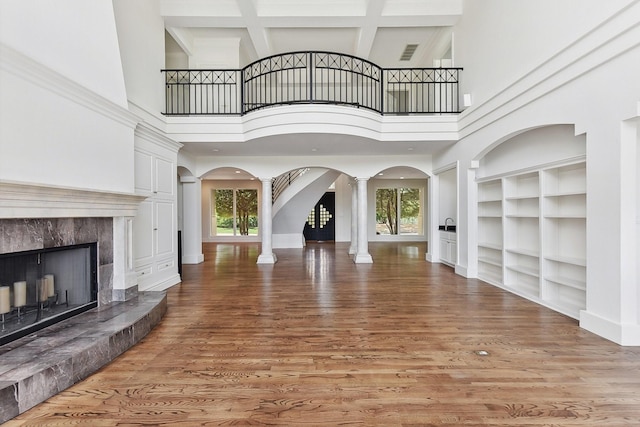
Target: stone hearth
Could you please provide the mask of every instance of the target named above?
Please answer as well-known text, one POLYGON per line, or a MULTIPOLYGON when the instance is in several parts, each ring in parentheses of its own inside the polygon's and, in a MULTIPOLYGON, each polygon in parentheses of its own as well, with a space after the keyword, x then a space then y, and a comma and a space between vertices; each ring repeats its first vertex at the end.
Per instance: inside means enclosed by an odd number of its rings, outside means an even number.
POLYGON ((166 311, 166 294, 162 292, 140 292, 136 297, 124 302, 115 302, 83 313, 0 347, 0 424, 14 417, 87 377, 137 343, 158 324, 166 311))

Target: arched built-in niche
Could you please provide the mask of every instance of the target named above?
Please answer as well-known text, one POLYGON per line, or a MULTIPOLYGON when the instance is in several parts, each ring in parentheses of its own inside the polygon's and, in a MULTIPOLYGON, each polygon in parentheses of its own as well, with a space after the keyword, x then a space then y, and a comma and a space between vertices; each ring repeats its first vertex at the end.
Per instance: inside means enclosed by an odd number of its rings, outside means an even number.
POLYGON ((575 318, 586 308, 586 135, 574 135, 573 125, 554 125, 526 131, 507 140, 490 151, 480 160, 477 172, 478 194, 478 278, 489 282, 575 318))

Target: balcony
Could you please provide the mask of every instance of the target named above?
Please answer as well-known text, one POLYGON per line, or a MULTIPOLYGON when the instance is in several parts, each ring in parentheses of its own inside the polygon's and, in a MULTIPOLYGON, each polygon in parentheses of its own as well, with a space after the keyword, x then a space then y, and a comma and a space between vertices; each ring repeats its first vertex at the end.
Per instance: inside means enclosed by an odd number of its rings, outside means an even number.
POLYGON ((294 52, 272 56, 256 61, 242 69, 230 70, 162 70, 165 76, 166 101, 164 114, 169 116, 224 115, 243 115, 252 111, 280 105, 305 104, 322 104, 343 105, 366 109, 385 115, 432 114, 456 114, 460 112, 458 82, 462 68, 382 68, 366 60, 343 54, 327 52, 294 52))

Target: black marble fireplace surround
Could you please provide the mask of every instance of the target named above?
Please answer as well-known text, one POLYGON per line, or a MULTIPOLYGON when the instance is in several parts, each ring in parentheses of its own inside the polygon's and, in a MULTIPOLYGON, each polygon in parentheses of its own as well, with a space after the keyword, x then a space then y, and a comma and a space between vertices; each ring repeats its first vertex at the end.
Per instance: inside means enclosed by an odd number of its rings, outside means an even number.
POLYGON ((136 287, 125 290, 114 300, 113 278, 114 274, 114 219, 109 217, 0 219, 0 254, 54 248, 96 242, 97 273, 96 293, 97 307, 93 308, 0 346, 0 423, 5 422, 90 375, 138 342, 161 320, 166 311, 166 294, 162 292, 138 292, 136 287))
POLYGON ((98 256, 98 274, 97 295, 98 305, 113 301, 113 219, 109 217, 104 218, 98 217, 95 218, 56 218, 34 219, 0 219, 0 254, 50 248, 55 248, 72 245, 97 242, 98 256))
POLYGON ((16 339, 97 306, 97 246, 95 242, 60 247, 0 254, 0 346, 16 339))

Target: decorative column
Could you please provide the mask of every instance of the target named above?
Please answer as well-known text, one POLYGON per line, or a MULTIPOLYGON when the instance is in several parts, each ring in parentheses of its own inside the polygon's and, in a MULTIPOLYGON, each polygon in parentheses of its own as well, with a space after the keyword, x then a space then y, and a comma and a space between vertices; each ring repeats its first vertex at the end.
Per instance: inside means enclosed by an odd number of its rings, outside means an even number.
POLYGON ((357 263, 369 264, 373 262, 372 258, 368 251, 367 220, 367 186, 368 178, 356 178, 357 184, 357 252, 354 258, 354 262, 357 263))
POLYGON ((133 217, 127 217, 119 216, 113 218, 113 270, 111 296, 103 295, 99 295, 100 304, 104 304, 113 301, 126 301, 138 295, 137 278, 134 268, 133 253, 133 217))
POLYGON ((353 255, 357 253, 357 244, 358 240, 357 235, 357 228, 358 220, 357 210, 358 206, 357 191, 357 181, 353 180, 350 182, 351 190, 351 241, 348 254, 353 255))
POLYGON ((183 242, 182 259, 183 264, 197 264, 204 261, 204 256, 202 252, 202 213, 201 204, 202 200, 201 187, 201 180, 193 176, 184 176, 179 178, 182 184, 183 196, 183 215, 182 238, 183 242))
POLYGON ((273 264, 278 260, 272 250, 272 178, 261 178, 262 184, 261 204, 260 223, 260 231, 262 238, 262 251, 258 258, 257 263, 260 264, 273 264))

